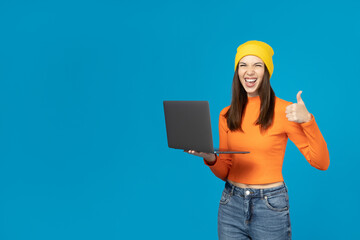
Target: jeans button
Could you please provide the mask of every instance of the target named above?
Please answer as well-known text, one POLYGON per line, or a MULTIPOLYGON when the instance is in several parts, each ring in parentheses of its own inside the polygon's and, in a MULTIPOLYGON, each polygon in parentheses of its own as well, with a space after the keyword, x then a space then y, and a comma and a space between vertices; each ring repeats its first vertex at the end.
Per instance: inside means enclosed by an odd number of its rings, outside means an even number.
POLYGON ((246 196, 250 194, 250 191, 248 190, 246 190, 245 193, 246 196))

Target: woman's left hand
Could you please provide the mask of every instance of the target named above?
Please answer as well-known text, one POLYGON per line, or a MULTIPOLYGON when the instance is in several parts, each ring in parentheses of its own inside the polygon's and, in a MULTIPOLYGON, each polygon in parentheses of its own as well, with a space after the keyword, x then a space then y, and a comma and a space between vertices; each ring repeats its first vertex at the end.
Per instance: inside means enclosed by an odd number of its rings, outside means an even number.
POLYGON ((286 107, 286 111, 285 112, 287 117, 289 121, 297 122, 298 123, 303 123, 308 122, 312 119, 311 115, 306 108, 306 107, 301 97, 302 90, 297 93, 297 103, 292 104, 286 107))

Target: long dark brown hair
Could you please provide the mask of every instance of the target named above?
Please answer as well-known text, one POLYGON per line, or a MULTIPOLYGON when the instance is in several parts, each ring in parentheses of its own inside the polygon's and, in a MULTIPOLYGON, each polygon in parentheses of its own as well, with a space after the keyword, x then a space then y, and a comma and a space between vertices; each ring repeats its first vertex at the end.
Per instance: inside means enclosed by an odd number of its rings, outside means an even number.
MULTIPOLYGON (((239 130, 242 132, 244 132, 241 126, 242 125, 243 115, 248 100, 247 93, 240 81, 238 73, 238 65, 236 68, 233 79, 232 88, 232 98, 231 105, 227 112, 223 115, 227 118, 227 122, 228 128, 232 131, 239 130)), ((261 132, 265 131, 272 125, 274 113, 275 101, 275 94, 270 84, 270 74, 265 64, 265 69, 263 79, 258 89, 259 94, 261 103, 259 116, 255 123, 256 125, 260 125, 261 132)))

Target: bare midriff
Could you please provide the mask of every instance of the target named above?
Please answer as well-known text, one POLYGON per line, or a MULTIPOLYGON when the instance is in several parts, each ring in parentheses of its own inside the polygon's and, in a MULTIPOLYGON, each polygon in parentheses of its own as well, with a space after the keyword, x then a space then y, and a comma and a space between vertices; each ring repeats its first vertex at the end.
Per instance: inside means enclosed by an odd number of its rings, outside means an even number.
POLYGON ((283 181, 279 182, 277 182, 266 184, 246 184, 235 182, 230 180, 226 180, 235 186, 241 188, 251 188, 260 189, 271 188, 283 185, 284 183, 283 181))

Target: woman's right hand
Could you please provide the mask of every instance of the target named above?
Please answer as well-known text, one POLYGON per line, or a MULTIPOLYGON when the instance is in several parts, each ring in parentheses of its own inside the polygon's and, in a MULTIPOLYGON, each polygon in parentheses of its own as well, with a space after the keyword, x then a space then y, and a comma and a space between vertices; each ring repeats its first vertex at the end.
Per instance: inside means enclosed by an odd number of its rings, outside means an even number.
POLYGON ((184 150, 184 152, 186 152, 190 154, 204 158, 207 162, 212 163, 216 161, 216 155, 213 153, 198 152, 194 150, 184 150))

